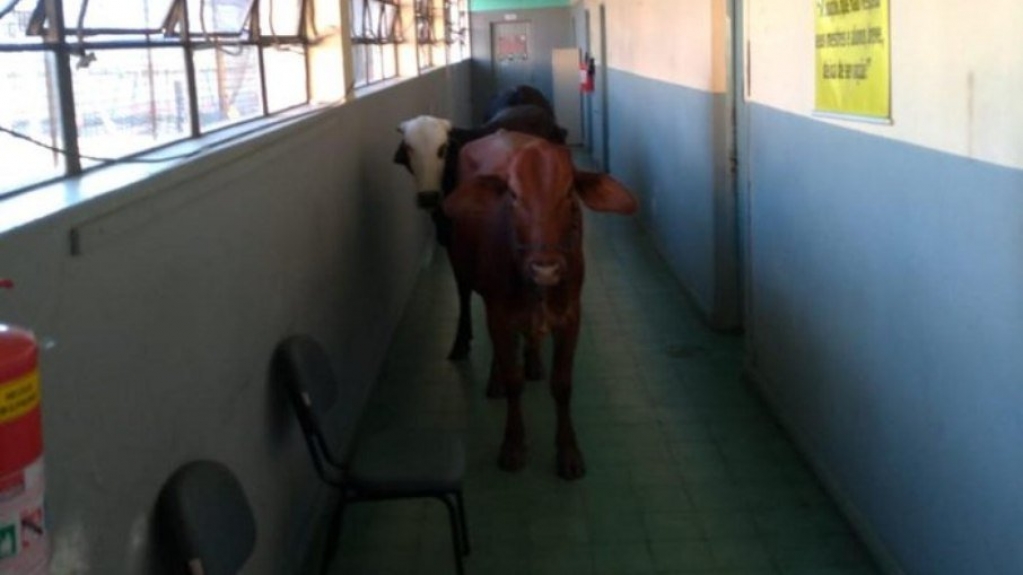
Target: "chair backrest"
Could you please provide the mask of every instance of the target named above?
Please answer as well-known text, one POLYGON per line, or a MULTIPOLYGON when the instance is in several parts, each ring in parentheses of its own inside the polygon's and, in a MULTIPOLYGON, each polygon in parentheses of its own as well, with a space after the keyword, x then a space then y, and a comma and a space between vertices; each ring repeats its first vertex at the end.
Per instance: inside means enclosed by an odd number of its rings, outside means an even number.
POLYGON ((328 472, 327 465, 338 471, 342 470, 343 464, 335 458, 329 448, 322 422, 337 400, 338 388, 326 351, 315 339, 306 335, 294 335, 286 338, 277 345, 272 362, 273 379, 283 386, 298 419, 315 466, 321 477, 330 482, 339 480, 328 472))
POLYGON ((182 465, 169 478, 162 488, 157 504, 157 522, 176 563, 186 566, 191 575, 236 575, 251 555, 255 547, 256 527, 254 515, 242 486, 231 470, 217 461, 197 460, 182 465))

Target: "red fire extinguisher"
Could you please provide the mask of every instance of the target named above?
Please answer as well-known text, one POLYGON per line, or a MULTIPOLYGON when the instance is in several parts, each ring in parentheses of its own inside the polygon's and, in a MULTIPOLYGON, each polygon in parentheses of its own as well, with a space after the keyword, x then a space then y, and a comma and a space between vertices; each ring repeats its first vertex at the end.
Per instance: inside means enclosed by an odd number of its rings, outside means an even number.
POLYGON ((580 63, 579 69, 580 73, 580 91, 584 93, 590 93, 594 91, 595 62, 593 58, 587 55, 580 63))
MULTIPOLYGON (((14 575, 44 575, 48 573, 48 543, 44 512, 44 488, 43 451, 38 364, 38 349, 35 338, 29 331, 13 326, 0 324, 0 573, 14 575)), ((12 284, 7 280, 0 280, 0 287, 11 288, 12 284)))

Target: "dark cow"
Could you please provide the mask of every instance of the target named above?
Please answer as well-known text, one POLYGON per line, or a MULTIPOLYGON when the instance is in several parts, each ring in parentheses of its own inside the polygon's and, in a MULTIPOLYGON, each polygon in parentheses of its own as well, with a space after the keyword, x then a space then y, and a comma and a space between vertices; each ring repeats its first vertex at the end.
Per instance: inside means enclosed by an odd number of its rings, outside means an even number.
MULTIPOLYGON (((398 127, 403 136, 394 156, 394 162, 404 166, 414 175, 417 186, 417 205, 428 210, 434 223, 438 242, 447 249, 450 245, 451 223, 439 207, 442 199, 454 189, 458 178, 458 153, 465 144, 502 129, 519 131, 563 144, 566 131, 558 126, 548 107, 532 105, 515 105, 498 111, 490 121, 479 128, 467 129, 454 127, 448 120, 424 115, 404 122, 398 127)), ((468 354, 472 337, 470 310, 471 290, 466 286, 458 284, 459 316, 457 333, 448 357, 453 360, 464 359, 468 354)), ((542 378, 542 368, 538 364, 530 372, 530 378, 542 378)))
POLYGON ((511 107, 525 105, 537 106, 543 109, 553 117, 555 114, 552 106, 547 98, 537 89, 528 85, 521 85, 505 90, 492 97, 486 106, 483 119, 484 123, 490 122, 501 110, 511 107))
POLYGON ((536 343, 548 332, 553 335, 554 351, 550 382, 557 412, 557 473, 566 480, 581 477, 586 469, 576 439, 569 412, 574 354, 580 325, 580 296, 584 275, 581 203, 596 211, 630 214, 636 210, 636 201, 626 189, 609 176, 575 170, 567 147, 525 134, 502 131, 465 145, 460 156, 460 184, 444 202, 444 211, 453 221, 453 240, 449 249, 456 277, 483 297, 494 356, 486 394, 507 397, 507 419, 498 465, 505 470, 517 470, 525 464, 525 445, 520 400, 523 387, 523 370, 517 362, 520 335, 536 343))

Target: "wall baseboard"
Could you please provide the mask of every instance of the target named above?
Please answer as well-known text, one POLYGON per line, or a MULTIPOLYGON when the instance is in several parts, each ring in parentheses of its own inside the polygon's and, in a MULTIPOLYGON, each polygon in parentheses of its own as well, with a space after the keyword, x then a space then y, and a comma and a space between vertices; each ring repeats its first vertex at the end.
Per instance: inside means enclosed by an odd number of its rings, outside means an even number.
POLYGON ((841 484, 827 466, 809 448, 808 434, 789 417, 781 402, 772 392, 773 387, 769 383, 769 379, 753 365, 747 362, 743 369, 743 376, 771 409, 771 413, 793 442, 802 457, 817 477, 822 486, 838 507, 840 511, 869 552, 879 570, 885 575, 907 575, 899 563, 875 531, 871 523, 848 496, 841 484))

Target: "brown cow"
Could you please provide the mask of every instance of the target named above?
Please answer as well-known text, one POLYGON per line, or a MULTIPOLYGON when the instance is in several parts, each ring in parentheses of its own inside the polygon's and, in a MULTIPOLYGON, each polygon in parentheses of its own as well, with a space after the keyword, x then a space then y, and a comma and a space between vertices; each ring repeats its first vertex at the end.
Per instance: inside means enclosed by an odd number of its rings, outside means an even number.
MULTIPOLYGON (((441 200, 454 190, 457 182, 459 153, 462 147, 467 143, 504 129, 528 133, 558 143, 565 143, 566 131, 557 125, 549 104, 544 107, 533 105, 515 105, 500 110, 483 126, 473 129, 454 128, 449 120, 428 116, 420 116, 404 122, 398 127, 403 137, 394 155, 394 162, 406 167, 415 178, 418 190, 417 201, 420 208, 429 210, 434 223, 438 242, 446 248, 451 244, 451 223, 440 208, 441 200)), ((448 357, 452 360, 462 360, 469 354, 472 335, 470 304, 471 289, 460 283, 456 286, 458 291, 459 309, 457 332, 448 357)), ((529 375, 531 379, 541 379, 542 367, 537 363, 529 375)))
POLYGON ((576 171, 567 147, 521 133, 502 131, 467 144, 461 152, 459 185, 442 206, 454 224, 454 240, 450 247, 455 274, 484 298, 487 324, 493 347, 493 357, 487 396, 507 396, 507 419, 498 465, 505 470, 517 470, 525 464, 525 443, 520 401, 523 385, 523 371, 516 361, 520 334, 535 342, 548 333, 553 333, 554 352, 550 383, 557 410, 557 474, 568 480, 583 476, 585 467, 569 414, 574 353, 579 332, 581 290, 584 276, 581 201, 595 211, 629 214, 636 210, 636 201, 624 187, 606 175, 576 171))

